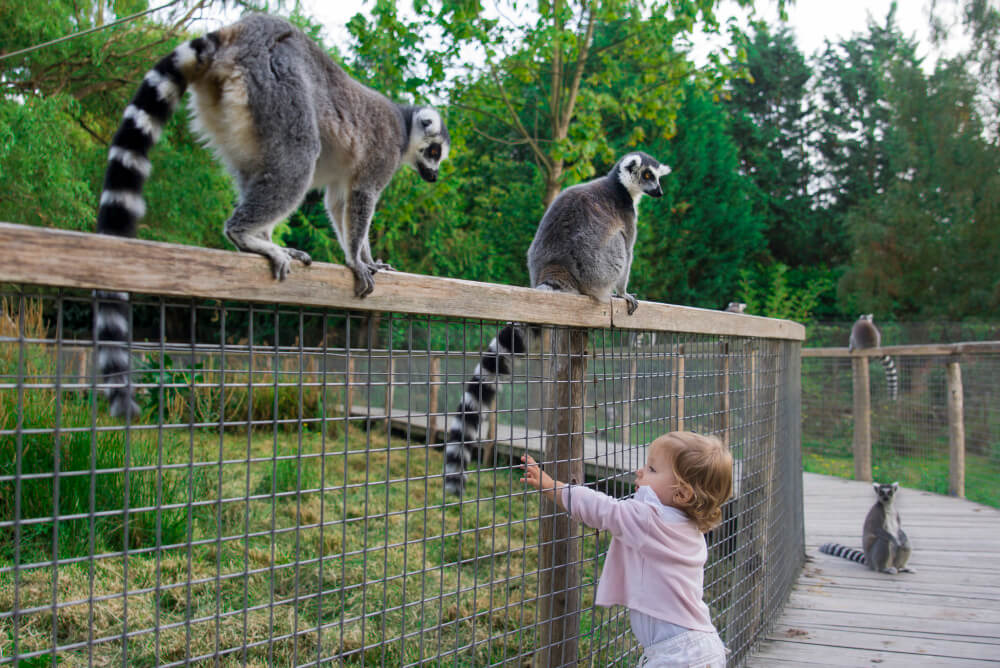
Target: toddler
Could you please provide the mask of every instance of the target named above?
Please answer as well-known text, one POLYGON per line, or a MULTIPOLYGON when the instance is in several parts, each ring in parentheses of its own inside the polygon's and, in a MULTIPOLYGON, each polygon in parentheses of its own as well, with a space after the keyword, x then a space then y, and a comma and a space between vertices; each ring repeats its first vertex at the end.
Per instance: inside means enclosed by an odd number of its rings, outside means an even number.
POLYGON ((724 668, 727 652, 710 618, 709 609, 703 601, 703 569, 708 555, 704 534, 721 521, 721 505, 731 496, 733 457, 717 438, 677 431, 658 437, 649 447, 645 466, 636 471, 636 494, 622 501, 588 488, 552 480, 529 455, 521 458, 525 471, 523 481, 537 489, 579 521, 591 527, 610 532, 612 539, 597 588, 596 605, 607 606, 619 604, 629 607, 631 627, 644 650, 640 666, 660 668, 687 666, 724 668))

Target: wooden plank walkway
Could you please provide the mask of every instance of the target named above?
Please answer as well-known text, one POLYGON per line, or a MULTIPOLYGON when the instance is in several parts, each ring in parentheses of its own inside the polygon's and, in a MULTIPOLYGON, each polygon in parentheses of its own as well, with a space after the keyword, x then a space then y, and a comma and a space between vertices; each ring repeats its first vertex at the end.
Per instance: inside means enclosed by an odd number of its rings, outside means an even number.
POLYGON ((893 575, 875 573, 859 564, 817 552, 820 544, 831 541, 859 548, 864 517, 875 498, 869 483, 805 473, 804 478, 806 565, 778 621, 747 665, 761 668, 769 666, 980 666, 1000 663, 1000 510, 959 499, 903 488, 897 495, 902 525, 915 549, 909 562, 918 572, 893 575))
MULTIPOLYGON (((633 471, 645 464, 645 447, 634 447, 628 453, 620 442, 586 436, 584 440, 584 461, 585 473, 588 477, 601 478, 616 475, 623 471, 633 471)), ((500 455, 515 458, 526 452, 540 460, 545 446, 544 433, 540 430, 498 421, 496 430, 494 450, 500 455)), ((393 408, 391 422, 392 429, 405 435, 411 442, 426 443, 427 414, 410 414, 404 410, 393 408)), ((373 407, 370 412, 365 406, 354 404, 351 413, 352 417, 367 417, 370 422, 375 424, 386 422, 385 408, 373 407)), ((436 422, 436 431, 432 443, 443 444, 447 436, 447 425, 444 416, 438 415, 436 422)))

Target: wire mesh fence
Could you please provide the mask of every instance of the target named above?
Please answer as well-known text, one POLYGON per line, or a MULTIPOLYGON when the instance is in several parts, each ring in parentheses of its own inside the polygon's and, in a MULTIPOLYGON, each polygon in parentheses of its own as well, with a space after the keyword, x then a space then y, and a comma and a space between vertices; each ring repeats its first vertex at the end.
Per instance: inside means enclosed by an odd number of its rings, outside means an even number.
MULTIPOLYGON (((1000 353, 983 351, 949 355, 931 348, 923 355, 917 345, 906 353, 891 355, 898 379, 898 397, 892 398, 886 371, 878 357, 870 358, 870 413, 871 473, 874 480, 884 482, 897 481, 906 486, 944 494, 954 491, 952 481, 959 472, 964 478, 964 494, 971 500, 1000 507, 1000 391, 995 380, 1000 374, 1000 353), (960 421, 964 437, 964 456, 960 473, 952 461, 952 449, 954 417, 949 417, 949 364, 958 375, 963 408, 960 421)), ((852 477, 854 473, 853 443, 855 423, 852 380, 852 361, 849 357, 814 356, 807 350, 803 360, 802 393, 803 419, 803 463, 806 471, 852 477)), ((997 332, 994 326, 961 329, 965 334, 989 336, 997 332)), ((924 327, 912 329, 922 333, 929 330, 924 327)))
MULTIPOLYGON (((474 367, 500 324, 493 321, 132 294, 131 379, 142 412, 131 418, 111 418, 92 363, 95 297, 81 290, 5 285, 0 294, 0 665, 346 665, 521 665, 555 642, 543 632, 551 616, 545 596, 574 594, 579 603, 559 644, 574 643, 576 660, 587 665, 634 665, 640 654, 623 608, 600 609, 592 602, 608 537, 580 527, 562 539, 575 545, 579 578, 563 591, 543 591, 545 526, 557 517, 540 511, 539 495, 519 481, 518 457, 529 451, 547 467, 545 437, 557 384, 549 371, 562 353, 546 343, 512 361, 512 373, 498 382, 497 400, 483 418, 478 454, 462 497, 444 493, 441 444, 474 367)), ((725 509, 725 523, 710 533, 704 595, 735 664, 740 665, 789 592, 803 557, 798 341, 596 328, 586 332, 585 374, 573 432, 587 484, 619 497, 630 493, 648 441, 679 427, 720 436, 734 452, 736 493, 725 509)))

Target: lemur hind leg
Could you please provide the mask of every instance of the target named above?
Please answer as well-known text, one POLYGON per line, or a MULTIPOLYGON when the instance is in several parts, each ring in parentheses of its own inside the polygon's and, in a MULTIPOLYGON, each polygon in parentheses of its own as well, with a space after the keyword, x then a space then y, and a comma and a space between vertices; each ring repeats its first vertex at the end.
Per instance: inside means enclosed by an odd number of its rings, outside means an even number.
POLYGON ((900 544, 897 546, 894 558, 894 565, 899 572, 916 573, 915 569, 906 565, 911 554, 911 547, 905 534, 900 528, 899 535, 900 544))
POLYGON ((303 198, 311 180, 312 167, 311 163, 293 172, 285 171, 279 179, 275 173, 251 176, 244 184, 241 199, 232 215, 225 223, 225 234, 239 250, 263 255, 270 261, 274 278, 283 281, 290 273, 292 261, 297 260, 307 265, 312 261, 308 254, 300 250, 283 248, 273 243, 272 232, 275 225, 295 210, 303 198))

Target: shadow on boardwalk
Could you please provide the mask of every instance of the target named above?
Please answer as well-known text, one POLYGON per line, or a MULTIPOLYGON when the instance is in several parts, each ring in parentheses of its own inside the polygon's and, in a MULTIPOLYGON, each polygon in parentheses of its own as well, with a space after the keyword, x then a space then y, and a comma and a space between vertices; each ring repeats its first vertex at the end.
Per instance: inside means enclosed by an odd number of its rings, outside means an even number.
POLYGON ((748 665, 757 667, 774 666, 972 666, 1000 665, 1000 510, 959 499, 903 488, 896 497, 902 525, 914 548, 910 563, 917 573, 893 575, 875 573, 859 564, 817 552, 820 544, 831 541, 859 548, 864 517, 875 498, 869 483, 805 473, 804 478, 806 565, 781 615, 748 665))

